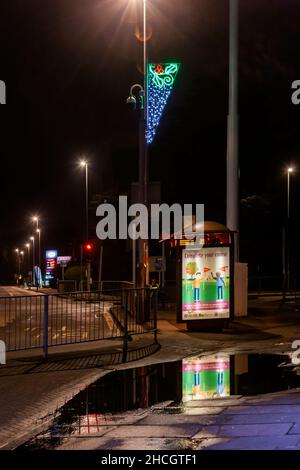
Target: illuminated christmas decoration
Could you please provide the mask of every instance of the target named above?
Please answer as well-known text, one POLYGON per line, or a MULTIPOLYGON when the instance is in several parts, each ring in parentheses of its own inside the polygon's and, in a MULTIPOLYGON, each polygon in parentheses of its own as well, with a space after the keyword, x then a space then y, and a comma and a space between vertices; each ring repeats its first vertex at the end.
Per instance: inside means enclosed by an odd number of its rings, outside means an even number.
POLYGON ((179 63, 153 63, 148 64, 147 83, 147 134, 146 136, 148 144, 152 143, 154 139, 159 123, 168 99, 170 95, 180 66, 179 63))

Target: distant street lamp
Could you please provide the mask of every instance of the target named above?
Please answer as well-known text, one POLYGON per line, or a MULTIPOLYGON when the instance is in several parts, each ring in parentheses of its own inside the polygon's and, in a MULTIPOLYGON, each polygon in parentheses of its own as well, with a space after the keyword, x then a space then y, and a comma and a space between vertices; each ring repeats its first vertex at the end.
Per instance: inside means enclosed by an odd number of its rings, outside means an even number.
POLYGON ((287 170, 287 219, 291 218, 290 217, 290 176, 292 172, 293 174, 294 169, 293 167, 289 167, 287 170))
POLYGON ((24 251, 20 251, 20 275, 23 269, 24 253, 24 251))
POLYGON ((39 217, 37 216, 35 216, 32 218, 33 222, 37 223, 36 224, 36 227, 38 230, 39 226, 39 217))
POLYGON ((30 265, 30 244, 28 243, 26 243, 25 246, 27 249, 27 264, 26 262, 27 276, 28 274, 28 273, 30 265))
MULTIPOLYGON (((36 226, 36 233, 40 233, 37 231, 41 230, 39 228, 39 223, 40 219, 37 215, 33 217, 32 216, 32 221, 35 222, 36 226)), ((38 264, 40 268, 41 266, 41 261, 40 242, 40 238, 39 236, 38 253, 38 264)))
POLYGON ((34 287, 35 283, 35 276, 34 272, 35 266, 35 237, 31 236, 30 239, 32 243, 32 284, 34 287))
POLYGON ((81 168, 85 168, 85 192, 86 218, 86 241, 88 241, 88 236, 89 232, 88 228, 89 228, 88 206, 88 161, 84 160, 81 160, 80 162, 80 166, 81 168))
POLYGON ((283 225, 282 234, 282 263, 283 285, 283 298, 285 301, 286 294, 286 290, 290 290, 290 260, 289 247, 290 229, 289 225, 290 213, 290 175, 294 172, 294 168, 290 166, 286 169, 287 179, 287 208, 286 219, 283 225))
POLYGON ((20 271, 20 251, 17 247, 15 250, 15 252, 17 255, 17 260, 18 272, 17 285, 19 285, 20 271))
POLYGON ((38 264, 41 269, 41 229, 37 228, 36 231, 36 232, 38 235, 38 263, 40 264, 38 264))

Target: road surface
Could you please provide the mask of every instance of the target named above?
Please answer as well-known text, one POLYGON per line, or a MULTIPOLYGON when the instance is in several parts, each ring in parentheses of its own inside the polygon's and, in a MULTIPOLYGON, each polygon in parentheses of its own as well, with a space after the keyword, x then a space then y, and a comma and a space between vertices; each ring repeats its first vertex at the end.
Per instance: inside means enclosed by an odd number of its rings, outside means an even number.
MULTIPOLYGON (((108 301, 87 302, 79 295, 75 296, 57 294, 49 296, 48 313, 48 341, 50 346, 66 344, 109 338, 117 334, 118 330, 110 313, 113 303, 108 301)), ((44 339, 45 295, 34 291, 23 290, 13 286, 0 287, 0 339, 4 339, 8 351, 42 347, 44 339)))

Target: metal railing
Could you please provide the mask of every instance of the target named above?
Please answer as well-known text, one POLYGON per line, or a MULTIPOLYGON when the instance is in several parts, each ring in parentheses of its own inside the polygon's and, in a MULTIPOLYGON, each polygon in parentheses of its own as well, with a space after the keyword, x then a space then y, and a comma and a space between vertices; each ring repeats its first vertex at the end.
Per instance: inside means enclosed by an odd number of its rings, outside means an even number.
POLYGON ((42 348, 44 357, 47 358, 50 347, 67 345, 108 339, 119 338, 123 340, 123 357, 125 362, 128 349, 128 343, 134 335, 153 333, 155 342, 157 342, 157 296, 155 291, 150 289, 118 289, 113 290, 37 295, 31 295, 0 298, 0 337, 6 344, 7 351, 18 351, 37 348, 42 348))
POLYGON ((290 275, 289 277, 281 275, 261 275, 259 276, 249 276, 248 285, 249 294, 260 296, 263 295, 273 295, 282 296, 283 300, 287 296, 292 296, 296 298, 300 296, 300 276, 290 275))

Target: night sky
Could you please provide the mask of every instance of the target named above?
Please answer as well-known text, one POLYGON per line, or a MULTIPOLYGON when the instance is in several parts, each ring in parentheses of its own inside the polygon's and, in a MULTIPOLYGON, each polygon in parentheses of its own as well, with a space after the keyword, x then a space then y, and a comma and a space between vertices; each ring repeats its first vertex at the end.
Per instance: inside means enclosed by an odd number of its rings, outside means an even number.
MULTIPOLYGON (((131 85, 142 80, 139 70, 141 63, 141 44, 134 35, 138 19, 136 0, 0 0, 0 78, 7 84, 7 105, 0 107, 1 209, 0 254, 3 267, 14 247, 24 243, 32 231, 31 215, 37 213, 41 216, 44 235, 44 247, 59 247, 66 251, 80 243, 84 220, 84 176, 77 163, 81 155, 87 155, 91 166, 91 194, 119 195, 129 192, 131 182, 138 179, 137 115, 127 108, 125 102, 131 85)), ((286 201, 286 177, 283 170, 291 163, 298 165, 298 172, 292 179, 291 207, 295 244, 300 234, 297 228, 300 167, 300 108, 291 104, 291 83, 300 77, 300 2, 296 0, 240 0, 239 114, 240 124, 241 259, 250 263, 250 273, 256 272, 258 263, 263 273, 280 273, 280 236, 286 201)), ((225 222, 226 188, 226 135, 228 99, 228 0, 149 0, 149 25, 152 35, 149 45, 149 60, 154 62, 179 61, 182 67, 155 141, 149 151, 151 180, 162 182, 162 202, 205 203, 206 219, 225 222)))

